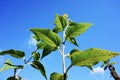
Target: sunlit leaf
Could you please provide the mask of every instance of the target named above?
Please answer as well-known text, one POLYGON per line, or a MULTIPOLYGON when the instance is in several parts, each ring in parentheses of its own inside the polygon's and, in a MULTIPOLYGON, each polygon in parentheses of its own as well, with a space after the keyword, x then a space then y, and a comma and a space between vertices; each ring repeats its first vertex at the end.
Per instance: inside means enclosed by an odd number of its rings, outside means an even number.
POLYGON ((64 79, 63 75, 55 72, 50 75, 50 80, 64 80, 64 79))
POLYGON ((37 61, 33 61, 31 65, 32 67, 40 71, 41 73, 46 79, 47 80, 46 73, 46 72, 43 65, 41 63, 37 61))
POLYGON ((64 30, 64 29, 67 25, 67 21, 66 18, 67 20, 67 15, 65 14, 62 16, 61 16, 57 14, 55 18, 55 22, 54 22, 56 26, 54 26, 56 27, 52 30, 57 33, 64 30))
POLYGON ((97 64, 99 62, 103 62, 108 61, 112 58, 119 55, 119 53, 113 52, 106 50, 104 50, 96 48, 91 48, 83 51, 77 50, 75 49, 71 51, 69 56, 68 56, 71 60, 71 65, 76 66, 84 67, 85 66, 89 68, 91 68, 91 66, 93 66, 97 64))
POLYGON ((19 76, 14 76, 16 77, 12 76, 9 76, 11 77, 7 78, 7 80, 20 80, 23 79, 19 76))
POLYGON ((77 46, 78 46, 78 45, 75 38, 76 37, 80 35, 86 31, 91 25, 92 27, 92 24, 90 23, 79 23, 71 22, 65 33, 66 34, 65 37, 69 42, 77 46))
POLYGON ((71 38, 75 38, 75 37, 80 35, 86 31, 91 25, 92 27, 92 24, 90 23, 79 23, 71 22, 70 26, 67 28, 66 33, 66 38, 70 37, 71 38))
POLYGON ((21 51, 12 49, 8 50, 7 50, 0 52, 0 55, 4 55, 8 54, 13 57, 18 58, 23 58, 25 55, 25 53, 21 51))
POLYGON ((59 36, 54 32, 49 29, 48 29, 34 28, 30 30, 34 33, 38 40, 41 40, 48 45, 53 47, 57 47, 61 44, 61 40, 59 36))
POLYGON ((4 64, 2 68, 1 67, 0 72, 4 71, 5 70, 18 68, 16 69, 22 69, 24 67, 21 65, 13 65, 11 61, 8 59, 7 59, 4 64))
POLYGON ((35 61, 39 61, 40 57, 40 53, 38 52, 34 52, 33 51, 32 56, 34 60, 35 61))

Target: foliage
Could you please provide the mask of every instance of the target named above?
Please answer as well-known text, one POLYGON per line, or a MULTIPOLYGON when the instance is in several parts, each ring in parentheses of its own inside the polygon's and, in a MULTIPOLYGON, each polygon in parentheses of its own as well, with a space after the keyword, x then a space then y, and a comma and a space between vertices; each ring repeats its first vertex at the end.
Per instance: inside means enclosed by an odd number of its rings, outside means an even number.
POLYGON ((13 79, 17 80, 21 80, 21 77, 19 76, 18 75, 21 69, 22 70, 28 64, 30 64, 33 68, 37 70, 44 76, 46 80, 48 79, 46 75, 46 72, 45 67, 40 61, 40 59, 46 58, 44 57, 47 56, 52 52, 58 50, 60 53, 62 59, 63 67, 63 74, 55 72, 51 73, 50 78, 50 80, 67 80, 68 75, 68 71, 70 70, 72 66, 87 67, 92 70, 92 66, 96 65, 97 63, 102 62, 105 64, 109 62, 110 59, 114 57, 119 55, 119 53, 97 48, 92 48, 85 50, 81 50, 75 49, 71 50, 69 54, 66 56, 65 52, 64 54, 65 46, 66 41, 67 41, 76 46, 79 46, 75 38, 79 36, 89 29, 92 25, 91 23, 79 23, 75 22, 70 19, 69 19, 67 14, 65 14, 62 16, 58 14, 55 16, 55 20, 54 22, 55 26, 52 30, 44 28, 31 28, 30 31, 33 32, 34 36, 32 37, 37 41, 36 50, 31 53, 31 57, 27 60, 26 61, 25 55, 26 54, 22 51, 12 49, 3 51, 0 52, 0 55, 7 55, 7 54, 11 56, 12 57, 18 58, 23 60, 24 62, 24 64, 22 65, 16 65, 12 64, 12 63, 9 59, 5 61, 4 65, 3 66, 0 70, 0 72, 1 72, 8 69, 14 69, 14 75, 8 78, 7 80, 13 80, 13 79), (66 57, 72 61, 68 68, 66 68, 65 57, 66 57), (40 54, 38 50, 42 50, 42 57, 40 54), (62 35, 59 34, 61 31, 62 35), (19 72, 16 71, 20 70, 19 71, 19 72), (34 61, 31 61, 32 60, 34 61))
POLYGON ((100 49, 96 48, 92 48, 82 51, 75 49, 70 52, 70 55, 67 56, 71 59, 71 65, 73 66, 77 66, 84 67, 85 66, 91 69, 92 69, 92 66, 97 64, 97 63, 101 61, 101 62, 105 62, 109 61, 109 59, 113 57, 119 55, 117 54, 116 53, 105 50, 100 49))

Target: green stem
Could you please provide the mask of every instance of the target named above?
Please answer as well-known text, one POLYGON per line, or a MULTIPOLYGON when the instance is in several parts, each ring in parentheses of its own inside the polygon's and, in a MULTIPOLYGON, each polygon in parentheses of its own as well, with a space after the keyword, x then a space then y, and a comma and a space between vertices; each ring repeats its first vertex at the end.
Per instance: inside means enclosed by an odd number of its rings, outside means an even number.
POLYGON ((67 74, 69 70, 72 66, 71 64, 67 69, 66 71, 66 75, 67 74))
POLYGON ((16 73, 17 69, 15 67, 14 72, 14 80, 16 76, 16 73))
POLYGON ((28 62, 27 60, 25 64, 29 63, 32 58, 32 55, 28 60, 28 62))

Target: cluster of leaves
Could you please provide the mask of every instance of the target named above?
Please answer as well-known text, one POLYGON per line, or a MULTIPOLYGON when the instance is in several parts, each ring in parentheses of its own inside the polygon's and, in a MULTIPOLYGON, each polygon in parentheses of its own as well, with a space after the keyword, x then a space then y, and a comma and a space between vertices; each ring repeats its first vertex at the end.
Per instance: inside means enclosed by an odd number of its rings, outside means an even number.
MULTIPOLYGON (((8 50, 7 50, 0 52, 0 55, 7 55, 7 54, 13 57, 23 59, 24 63, 24 65, 16 65, 12 64, 12 63, 9 59, 5 61, 4 65, 3 66, 0 70, 0 72, 1 72, 8 69, 14 69, 14 76, 9 77, 7 80, 11 80, 13 79, 17 80, 21 80, 21 77, 19 77, 17 71, 23 69, 26 65, 30 63, 31 66, 36 69, 40 71, 40 72, 45 78, 47 80, 46 72, 45 69, 44 65, 40 62, 40 59, 42 59, 46 56, 47 56, 52 52, 58 50, 59 50, 62 57, 66 57, 63 49, 65 45, 66 41, 67 41, 74 45, 79 47, 79 46, 76 40, 76 37, 81 35, 82 34, 93 25, 90 23, 78 23, 73 21, 69 19, 67 14, 65 14, 62 16, 57 14, 55 17, 55 23, 54 21, 55 26, 53 30, 48 29, 44 28, 33 28, 29 29, 33 32, 34 36, 32 37, 35 39, 37 43, 36 47, 37 47, 35 51, 33 51, 31 56, 30 59, 26 60, 25 55, 26 54, 22 51, 12 49, 8 50), (42 50, 42 56, 40 56, 40 54, 38 51, 39 49, 42 50), (62 33, 63 38, 60 37, 59 32, 63 32, 62 33), (31 61, 32 60, 34 61, 31 61)), ((67 73, 71 68, 72 66, 87 67, 92 70, 92 66, 93 66, 100 62, 106 63, 107 62, 112 58, 119 55, 119 53, 113 52, 110 51, 97 48, 92 48, 85 50, 81 50, 75 49, 71 50, 69 54, 68 53, 67 58, 71 60, 71 63, 69 67, 64 70, 63 74, 55 72, 51 73, 50 78, 50 80, 66 80, 67 76, 68 77, 67 73)), ((64 59, 63 59, 63 63, 64 63, 64 59)), ((65 64, 62 65, 65 66, 65 64)))

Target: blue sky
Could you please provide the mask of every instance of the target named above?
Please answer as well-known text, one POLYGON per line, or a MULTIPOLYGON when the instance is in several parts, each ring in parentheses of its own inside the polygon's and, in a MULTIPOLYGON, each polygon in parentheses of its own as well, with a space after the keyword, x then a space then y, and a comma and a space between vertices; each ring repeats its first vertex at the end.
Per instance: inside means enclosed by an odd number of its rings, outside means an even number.
MULTIPOLYGON (((78 22, 89 22, 94 24, 94 26, 92 27, 85 33, 79 37, 77 37, 77 40, 82 50, 93 47, 105 49, 113 51, 120 52, 120 1, 118 0, 68 0, 0 0, 0 50, 4 50, 14 48, 14 49, 18 49, 26 52, 27 59, 28 58, 29 58, 31 54, 30 52, 34 50, 34 46, 32 42, 31 37, 32 33, 28 30, 31 28, 39 28, 37 27, 44 28, 48 28, 53 29, 54 25, 53 25, 55 14, 59 14, 61 15, 65 13, 67 13, 72 20, 78 22)), ((108 69, 106 72, 102 72, 102 69, 99 68, 100 64, 94 66, 95 70, 98 69, 98 72, 93 74, 90 70, 84 67, 84 68, 75 67, 70 70, 69 73, 69 79, 67 80, 113 80, 113 78, 110 78, 110 75, 108 69), (99 72, 100 69, 101 72, 99 72)), ((51 54, 44 59, 43 58, 42 62, 46 67, 48 78, 50 74, 51 73, 55 71, 56 72, 62 73, 62 69, 60 56, 58 52, 56 51, 57 52, 51 54)), ((30 66, 26 67, 22 70, 20 74, 24 79, 22 80, 44 80, 44 79, 39 72, 40 71, 34 71, 30 66)), ((19 64, 17 63, 22 63, 21 59, 17 61, 17 60, 7 55, 8 56, 0 57, 0 67, 2 67, 2 65, 5 59, 12 59, 13 63, 19 64)), ((2 73, 0 73, 0 80, 6 80, 7 77, 13 74, 12 70, 8 70, 10 71, 5 71, 2 73)), ((119 60, 120 61, 119 57, 117 57, 112 59, 112 61, 114 61, 118 62, 115 66, 120 76, 120 64, 119 60)), ((69 50, 71 45, 68 45, 68 49, 66 45, 66 50, 69 50)), ((67 64, 71 64, 69 60, 66 60, 67 64)))

